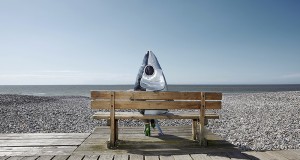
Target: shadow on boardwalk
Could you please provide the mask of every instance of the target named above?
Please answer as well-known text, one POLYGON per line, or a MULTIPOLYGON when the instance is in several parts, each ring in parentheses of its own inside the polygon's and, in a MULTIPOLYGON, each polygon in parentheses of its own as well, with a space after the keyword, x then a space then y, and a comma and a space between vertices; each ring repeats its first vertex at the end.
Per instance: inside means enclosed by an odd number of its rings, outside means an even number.
POLYGON ((93 133, 56 133, 16 134, 0 134, 0 160, 85 160, 90 159, 99 160, 106 159, 111 160, 115 160, 119 159, 130 160, 138 159, 143 160, 149 159, 162 160, 177 160, 198 160, 207 159, 211 160, 216 159, 254 159, 252 160, 262 159, 300 160, 300 150, 267 151, 261 152, 250 151, 242 152, 233 145, 213 134, 207 131, 208 147, 202 147, 195 141, 191 140, 191 126, 169 127, 162 127, 166 135, 162 136, 158 136, 155 130, 150 137, 144 136, 142 127, 120 127, 119 132, 119 140, 117 149, 106 149, 106 141, 108 140, 110 131, 108 126, 102 126, 95 129, 93 133))
POLYGON ((119 136, 118 147, 114 149, 106 149, 106 142, 109 137, 109 128, 104 126, 105 127, 97 127, 91 135, 75 150, 74 154, 82 155, 93 154, 111 154, 115 155, 120 154, 136 155, 153 156, 178 156, 187 155, 193 159, 198 159, 205 156, 226 159, 234 158, 236 159, 249 159, 250 156, 252 160, 256 158, 249 155, 248 158, 244 155, 233 145, 224 140, 208 131, 206 131, 207 135, 206 137, 208 140, 208 146, 204 147, 200 146, 198 142, 191 139, 192 135, 191 126, 169 127, 163 127, 165 135, 159 137, 157 131, 153 131, 151 137, 144 136, 142 127, 119 127, 119 136))

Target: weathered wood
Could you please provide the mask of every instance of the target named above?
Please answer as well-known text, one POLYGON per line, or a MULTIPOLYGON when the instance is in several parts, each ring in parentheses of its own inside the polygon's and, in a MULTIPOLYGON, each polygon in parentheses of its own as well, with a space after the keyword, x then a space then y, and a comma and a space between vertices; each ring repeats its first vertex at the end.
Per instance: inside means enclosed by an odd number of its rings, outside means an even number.
POLYGON ((248 158, 240 152, 236 151, 234 152, 228 152, 226 153, 230 159, 239 160, 246 160, 250 159, 248 158))
POLYGON ((120 154, 122 155, 116 155, 114 156, 114 160, 128 160, 129 159, 129 155, 125 154, 120 154))
MULTIPOLYGON (((284 159, 295 160, 299 160, 300 158, 300 149, 291 149, 289 150, 270 151, 266 151, 266 155, 267 154, 273 157, 277 157, 275 158, 274 159, 278 158, 276 159, 281 159, 286 160, 284 159)), ((244 152, 244 154, 248 155, 248 154, 252 155, 252 152, 248 153, 250 152, 244 152)))
MULTIPOLYGON (((295 154, 300 152, 300 149, 297 150, 295 150, 297 152, 293 152, 294 150, 283 150, 277 151, 275 152, 286 158, 290 160, 298 160, 300 159, 300 155, 295 154)), ((244 153, 246 154, 249 152, 244 153)))
POLYGON ((58 155, 54 156, 55 157, 51 160, 66 160, 71 156, 67 155, 58 155))
POLYGON ((193 119, 192 122, 192 139, 195 140, 197 139, 197 121, 198 117, 197 119, 193 119))
MULTIPOLYGON (((193 112, 180 112, 182 113, 174 112, 170 112, 165 114, 157 115, 145 115, 138 112, 115 112, 115 119, 199 119, 199 113, 193 112)), ((110 119, 110 113, 108 112, 98 112, 91 116, 95 119, 110 119)), ((207 113, 205 116, 206 119, 219 119, 219 115, 217 114, 211 113, 207 113)))
POLYGON ((14 157, 10 157, 6 160, 20 160, 24 158, 25 157, 19 156, 12 156, 14 157))
POLYGON ((253 157, 263 160, 280 160, 276 158, 275 158, 272 156, 264 152, 259 152, 254 151, 250 152, 244 152, 244 156, 245 155, 251 159, 251 157, 253 157))
POLYGON ((83 139, 87 138, 90 134, 91 133, 50 133, 52 134, 46 133, 14 133, 10 134, 0 134, 0 140, 22 140, 29 139, 27 140, 36 139, 83 139))
POLYGON ((36 147, 38 146, 31 147, 25 146, 21 143, 20 142, 20 146, 4 147, 0 147, 0 156, 5 155, 13 156, 20 155, 32 156, 35 155, 68 155, 72 154, 77 147, 78 146, 42 146, 36 147))
MULTIPOLYGON (((105 141, 101 139, 104 135, 107 139, 110 128, 106 126, 98 127, 95 130, 82 145, 73 152, 69 152, 70 155, 84 155, 83 160, 92 159, 96 159, 98 155, 104 159, 108 159, 112 160, 115 154, 115 159, 122 157, 121 155, 136 154, 135 156, 129 155, 128 159, 131 160, 134 156, 137 159, 143 159, 143 155, 153 155, 161 160, 172 159, 180 157, 182 155, 189 156, 195 160, 202 158, 214 159, 264 159, 262 158, 271 159, 283 159, 281 160, 290 159, 299 160, 299 149, 295 150, 270 151, 256 152, 248 151, 244 155, 232 145, 231 146, 225 145, 218 138, 210 137, 209 141, 213 144, 206 148, 201 147, 197 142, 192 141, 191 137, 185 137, 186 133, 183 134, 184 131, 191 133, 192 129, 190 125, 188 126, 162 126, 162 129, 170 135, 160 136, 155 136, 149 137, 143 136, 143 127, 119 127, 121 135, 126 135, 124 139, 120 136, 121 145, 115 150, 110 150, 104 147, 102 143, 105 141), (257 152, 257 156, 253 155, 257 152)), ((41 156, 40 153, 52 155, 55 155, 52 160, 68 160, 68 155, 58 158, 61 153, 61 150, 64 150, 63 146, 54 147, 23 147, 19 146, 17 147, 0 147, 0 154, 4 153, 7 155, 14 155, 15 151, 18 155, 40 157, 36 160, 50 160, 52 156, 41 156), (46 152, 39 152, 43 150, 46 152)), ((10 159, 15 160, 26 158, 24 157, 16 157, 10 159)), ((5 160, 9 157, 4 158, 0 157, 0 160, 5 160)), ((207 135, 215 135, 211 133, 207 133, 207 135)), ((156 131, 152 133, 158 133, 156 131)), ((77 146, 71 146, 75 148, 77 146)), ((152 157, 146 157, 149 159, 152 157)))
MULTIPOLYGON (((271 151, 266 151, 267 154, 275 158, 272 159, 288 160, 289 160, 289 159, 283 156, 277 152, 271 151)), ((300 155, 299 158, 300 160, 300 155)))
POLYGON ((43 155, 39 157, 38 156, 37 160, 50 160, 55 156, 51 155, 43 155))
POLYGON ((84 160, 98 160, 99 156, 100 155, 85 155, 83 159, 84 160))
MULTIPOLYGON (((162 92, 152 92, 134 91, 115 91, 115 95, 116 99, 121 99, 140 100, 197 100, 201 99, 201 92, 162 92)), ((98 99, 110 99, 110 92, 112 91, 91 91, 91 97, 93 100, 98 99)), ((211 92, 207 92, 207 100, 221 100, 222 98, 222 93, 211 92)))
POLYGON ((103 154, 105 155, 100 155, 99 159, 97 160, 113 160, 114 156, 115 155, 109 154, 103 154))
POLYGON ((111 121, 110 119, 111 125, 110 123, 111 127, 110 125, 111 128, 110 141, 110 147, 115 147, 116 137, 116 125, 115 121, 116 123, 115 118, 115 92, 111 91, 110 104, 110 113, 111 121))
POLYGON ((115 119, 115 139, 117 142, 118 138, 118 119, 115 119))
POLYGON ((174 160, 174 157, 170 155, 168 156, 159 156, 160 160, 174 160))
POLYGON ((22 160, 35 160, 40 156, 24 156, 26 157, 22 158, 22 160))
POLYGON ((111 132, 110 131, 109 147, 115 147, 118 136, 117 120, 120 119, 193 119, 193 131, 192 129, 193 140, 198 139, 201 145, 206 145, 204 130, 205 120, 210 119, 216 119, 220 117, 216 114, 206 114, 205 111, 207 109, 221 109, 221 105, 222 93, 215 93, 211 92, 207 93, 203 92, 151 92, 129 91, 92 91, 91 94, 92 99, 91 104, 92 109, 109 109, 111 114, 99 112, 92 116, 95 119, 110 119, 111 124, 110 128, 111 132), (144 115, 136 112, 134 113, 125 112, 121 113, 114 111, 117 109, 166 109, 184 109, 188 110, 192 109, 196 109, 200 110, 200 114, 188 113, 180 113, 176 114, 170 113, 159 115, 144 115), (200 121, 199 133, 197 133, 196 120, 200 121))
POLYGON ((200 145, 204 145, 205 147, 206 143, 205 145, 204 133, 205 117, 205 111, 206 107, 205 100, 206 96, 205 98, 205 92, 202 92, 201 95, 200 113, 200 123, 199 121, 200 125, 199 136, 199 141, 200 145))
POLYGON ((0 160, 5 160, 9 158, 8 156, 0 156, 0 160))
POLYGON ((191 154, 191 156, 193 159, 194 160, 212 160, 212 158, 211 158, 206 154, 191 154))
POLYGON ((173 156, 175 160, 194 160, 189 156, 191 155, 175 155, 173 156))
POLYGON ((225 152, 216 152, 218 153, 214 152, 216 153, 211 153, 207 154, 211 159, 216 160, 230 160, 230 159, 225 152))
POLYGON ((300 149, 291 149, 288 151, 295 153, 293 154, 298 154, 296 155, 300 156, 300 149))
POLYGON ((131 155, 130 156, 129 160, 144 160, 144 156, 142 155, 133 154, 131 155))
POLYGON ((23 140, 20 139, 16 140, 0 140, 0 147, 7 147, 12 146, 10 147, 17 146, 22 146, 31 147, 38 146, 36 147, 47 146, 75 146, 75 145, 77 146, 81 144, 84 140, 85 139, 32 139, 28 140, 28 139, 23 140))
POLYGON ((84 156, 85 155, 72 155, 67 159, 70 160, 82 160, 84 156))
POLYGON ((145 156, 145 160, 159 160, 159 156, 145 156))
MULTIPOLYGON (((200 101, 115 101, 115 109, 200 109, 200 101)), ((111 107, 111 102, 109 101, 91 101, 91 108, 94 109, 110 109, 111 107)), ((221 102, 219 101, 206 101, 205 104, 206 105, 206 109, 221 109, 221 102)))

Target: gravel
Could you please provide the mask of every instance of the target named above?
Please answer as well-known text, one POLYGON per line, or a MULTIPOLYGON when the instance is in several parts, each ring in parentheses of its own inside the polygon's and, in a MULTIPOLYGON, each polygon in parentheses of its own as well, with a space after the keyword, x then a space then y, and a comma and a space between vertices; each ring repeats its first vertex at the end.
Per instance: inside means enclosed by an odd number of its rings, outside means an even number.
POLYGON ((225 95, 223 99, 223 106, 219 113, 222 117, 218 120, 211 121, 210 119, 208 128, 210 128, 212 132, 217 134, 226 140, 244 150, 267 150, 290 149, 300 149, 300 92, 272 92, 270 93, 240 94, 225 95))
MULTIPOLYGON (((230 94, 223 94, 222 110, 217 111, 222 117, 218 120, 209 120, 208 127, 212 132, 217 134, 226 140, 244 150, 266 150, 289 149, 300 149, 300 92, 268 92, 266 93, 230 94)), ((106 120, 93 120, 90 118, 94 112, 90 108, 90 101, 89 97, 79 96, 52 96, 50 97, 42 96, 16 95, 0 94, 0 133, 51 133, 55 132, 66 133, 76 132, 80 133, 85 132, 92 132, 96 126, 106 125, 106 120)), ((160 120, 161 126, 175 126, 191 124, 191 120, 160 120)), ((119 126, 143 126, 142 122, 138 120, 124 120, 119 122, 119 126)))

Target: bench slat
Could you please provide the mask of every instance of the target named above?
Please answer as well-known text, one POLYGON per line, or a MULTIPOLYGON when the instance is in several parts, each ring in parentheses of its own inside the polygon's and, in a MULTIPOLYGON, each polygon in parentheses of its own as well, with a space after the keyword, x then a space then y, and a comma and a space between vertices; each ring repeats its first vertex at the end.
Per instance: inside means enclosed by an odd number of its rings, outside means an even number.
MULTIPOLYGON (((115 99, 121 99, 140 100, 200 100, 201 98, 201 92, 154 92, 146 91, 148 92, 142 91, 115 91, 115 99)), ((110 95, 111 91, 91 91, 91 97, 93 100, 100 99, 110 99, 110 95)), ((222 93, 212 92, 206 92, 206 100, 222 100, 222 93)))
MULTIPOLYGON (((115 109, 200 109, 200 101, 115 101, 115 109)), ((91 104, 92 109, 110 109, 110 101, 97 101, 93 100, 92 99, 91 104)), ((221 101, 206 101, 206 109, 221 109, 221 101)))
MULTIPOLYGON (((191 112, 174 113, 170 112, 165 114, 157 115, 144 115, 138 112, 116 112, 115 115, 115 119, 199 119, 199 113, 191 112)), ((98 112, 91 116, 95 119, 101 120, 102 119, 110 119, 110 115, 109 112, 98 112)), ((205 116, 205 118, 210 119, 219 119, 219 115, 212 113, 207 113, 205 116)))
POLYGON ((108 91, 91 91, 91 109, 106 109, 110 112, 98 112, 92 117, 95 119, 106 119, 110 120, 111 124, 111 133, 109 147, 115 148, 116 144, 116 140, 118 139, 118 133, 117 124, 115 125, 118 119, 192 119, 192 134, 193 140, 198 139, 201 145, 205 145, 204 133, 203 130, 205 123, 206 119, 218 119, 220 115, 213 113, 206 113, 206 109, 221 109, 222 93, 212 92, 159 92, 147 91, 149 92, 141 91, 108 91), (116 110, 141 109, 179 109, 190 110, 190 112, 170 112, 166 114, 156 115, 144 115, 138 112, 115 112, 116 110), (197 129, 198 124, 201 130, 197 129), (199 111, 193 111, 191 109, 195 109, 199 111), (197 121, 201 123, 197 124, 197 121))

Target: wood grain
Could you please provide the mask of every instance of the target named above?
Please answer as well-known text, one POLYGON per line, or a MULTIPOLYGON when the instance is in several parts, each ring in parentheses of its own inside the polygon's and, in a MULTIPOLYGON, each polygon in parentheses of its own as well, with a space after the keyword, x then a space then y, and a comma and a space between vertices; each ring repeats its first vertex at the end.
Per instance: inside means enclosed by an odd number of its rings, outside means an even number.
MULTIPOLYGON (((115 112, 115 119, 199 119, 199 113, 191 112, 180 112, 182 113, 174 112, 170 112, 165 114, 157 115, 144 115, 138 112, 115 112)), ((108 112, 98 112, 91 116, 95 119, 110 119, 110 113, 108 112)), ((205 118, 210 119, 218 119, 220 115, 212 113, 207 113, 205 116, 205 118)))
MULTIPOLYGON (((141 91, 115 91, 114 90, 116 99, 121 99, 140 100, 200 100, 201 98, 201 92, 174 92, 166 91, 155 92, 147 91, 148 92, 141 91)), ((112 91, 103 91, 99 90, 101 91, 91 91, 91 97, 93 100, 98 99, 110 99, 110 92, 112 91)), ((222 93, 214 92, 207 92, 207 100, 222 100, 222 93)))
MULTIPOLYGON (((120 101, 116 100, 115 103, 115 109, 200 109, 200 106, 201 102, 199 101, 120 101)), ((104 101, 95 100, 91 101, 91 108, 94 109, 109 109, 111 108, 110 103, 111 105, 110 101, 104 101)), ((206 109, 221 109, 221 102, 219 101, 206 101, 205 103, 206 109)))

